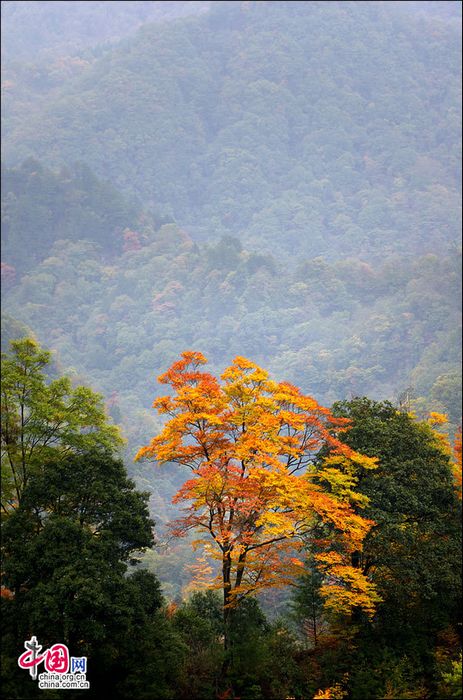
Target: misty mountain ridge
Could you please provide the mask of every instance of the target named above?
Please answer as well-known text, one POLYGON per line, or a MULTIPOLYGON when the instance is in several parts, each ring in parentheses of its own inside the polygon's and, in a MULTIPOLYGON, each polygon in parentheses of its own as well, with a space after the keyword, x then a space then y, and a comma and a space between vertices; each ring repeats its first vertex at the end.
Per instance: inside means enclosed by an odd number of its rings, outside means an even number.
MULTIPOLYGON (((198 16, 148 24, 114 45, 88 47, 76 55, 36 66, 7 62, 4 118, 3 261, 4 297, 7 311, 57 348, 64 363, 112 398, 115 419, 130 425, 130 450, 145 438, 140 426, 153 421, 149 408, 156 385, 146 383, 188 346, 202 350, 219 370, 232 354, 245 354, 327 403, 357 393, 393 399, 411 385, 419 408, 446 410, 456 425, 460 393, 458 332, 460 197, 459 148, 459 35, 452 8, 431 2, 426 8, 380 3, 244 3, 214 3, 198 16)), ((81 21, 87 21, 90 6, 83 4, 81 21)), ((45 3, 35 10, 62 12, 45 3)), ((118 22, 130 5, 122 2, 118 22)), ((141 4, 131 7, 138 22, 141 4)))
MULTIPOLYGON (((133 37, 62 72, 46 101, 31 102, 27 120, 15 108, 14 85, 6 100, 4 158, 10 166, 32 156, 55 168, 82 160, 100 176, 178 222, 198 242, 232 234, 251 247, 288 258, 321 255, 335 260, 350 254, 374 261, 393 253, 413 256, 426 252, 438 253, 459 239, 460 176, 458 154, 460 139, 460 88, 457 44, 462 30, 451 22, 431 22, 419 13, 405 13, 384 3, 310 3, 218 3, 203 15, 163 24, 146 25, 133 37)), ((42 72, 44 85, 50 77, 42 72)))

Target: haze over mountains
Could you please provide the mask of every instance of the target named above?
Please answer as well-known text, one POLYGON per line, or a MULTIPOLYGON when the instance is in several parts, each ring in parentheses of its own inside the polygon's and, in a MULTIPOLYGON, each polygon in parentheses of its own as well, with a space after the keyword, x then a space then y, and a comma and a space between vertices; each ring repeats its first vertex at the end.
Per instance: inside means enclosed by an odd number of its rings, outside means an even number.
POLYGON ((216 3, 207 13, 168 24, 150 23, 117 46, 93 50, 71 60, 43 67, 38 75, 29 76, 39 97, 19 111, 14 95, 28 78, 7 67, 4 158, 12 164, 32 155, 54 167, 82 160, 99 175, 176 219, 196 239, 209 239, 232 233, 261 250, 294 255, 338 257, 355 254, 370 259, 383 259, 385 253, 414 254, 440 251, 458 237, 459 165, 459 26, 439 17, 408 13, 389 3, 350 3, 348 12, 343 3, 232 3, 216 3))
POLYGON ((457 575, 461 544, 461 2, 331 1, 2 1, 2 351, 21 338, 2 359, 2 608, 2 679, 8 698, 42 697, 43 692, 18 662, 18 650, 32 635, 45 646, 63 641, 78 660, 88 659, 89 696, 157 700, 315 698, 461 698, 461 578, 457 575), (213 378, 170 371, 171 388, 156 381, 184 352, 216 376, 226 370, 222 388, 213 378), (152 401, 172 389, 179 400, 160 402, 167 413, 158 416, 152 401), (115 423, 127 439, 120 459, 115 423), (159 462, 134 462, 135 454, 157 437, 141 454, 159 462), (192 543, 193 527, 210 540, 192 543))
POLYGON ((199 0, 163 0, 163 2, 152 2, 148 0, 133 0, 129 2, 120 2, 116 0, 80 0, 77 5, 74 0, 44 0, 28 3, 5 0, 2 4, 2 18, 8 26, 8 31, 4 33, 1 50, 5 59, 15 61, 28 61, 49 60, 56 56, 73 54, 85 47, 107 42, 114 42, 134 32, 138 27, 147 22, 161 22, 192 14, 197 14, 207 10, 210 3, 199 0))
POLYGON ((459 7, 457 3, 324 2, 72 3, 4 3, 5 30, 3 152, 4 310, 59 353, 60 361, 110 398, 114 418, 128 427, 131 454, 157 424, 149 407, 157 388, 154 379, 186 347, 201 350, 219 370, 236 354, 244 354, 327 403, 356 394, 396 400, 409 386, 417 410, 446 410, 456 425, 460 409, 459 287, 461 88, 459 7), (65 33, 57 32, 62 12, 68 13, 65 33), (82 33, 91 23, 94 34, 82 33))

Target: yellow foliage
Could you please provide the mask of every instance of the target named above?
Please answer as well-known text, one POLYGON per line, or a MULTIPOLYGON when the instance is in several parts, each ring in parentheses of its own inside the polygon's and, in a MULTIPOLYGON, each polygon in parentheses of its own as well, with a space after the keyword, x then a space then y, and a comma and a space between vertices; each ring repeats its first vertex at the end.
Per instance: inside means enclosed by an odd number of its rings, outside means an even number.
POLYGON ((445 414, 440 413, 436 412, 430 412, 429 414, 428 421, 431 426, 438 425, 442 425, 448 423, 448 416, 445 414))
MULTIPOLYGON (((236 604, 242 596, 265 588, 286 585, 301 572, 302 563, 295 555, 302 545, 302 536, 319 522, 332 523, 337 533, 337 545, 346 553, 361 549, 363 539, 373 524, 355 511, 369 503, 367 498, 356 492, 359 470, 376 468, 377 460, 355 452, 336 436, 348 429, 348 420, 335 416, 292 384, 269 381, 268 373, 246 358, 237 357, 219 380, 200 369, 207 361, 201 353, 186 352, 158 379, 173 388, 173 395, 157 398, 153 406, 168 419, 162 431, 137 453, 136 459, 153 459, 159 463, 176 463, 190 467, 193 477, 185 482, 174 497, 174 502, 188 502, 188 513, 175 524, 175 534, 182 534, 192 529, 205 534, 214 547, 206 559, 199 558, 194 566, 194 586, 202 585, 212 579, 211 559, 219 561, 219 573, 212 586, 227 586, 230 606, 236 604), (328 447, 330 455, 321 468, 313 468, 314 459, 322 447, 328 447)), ((370 614, 377 599, 374 588, 360 572, 347 565, 342 555, 331 551, 318 560, 328 578, 324 593, 328 607, 344 611, 360 605, 370 614)), ((204 538, 195 542, 207 550, 204 538)))
POLYGON ((335 684, 335 685, 325 689, 326 690, 318 690, 314 696, 314 700, 341 700, 349 694, 344 690, 340 684, 335 684))
POLYGON ((458 497, 462 500, 462 430, 460 426, 456 433, 454 441, 453 452, 453 471, 455 486, 457 493, 458 497))

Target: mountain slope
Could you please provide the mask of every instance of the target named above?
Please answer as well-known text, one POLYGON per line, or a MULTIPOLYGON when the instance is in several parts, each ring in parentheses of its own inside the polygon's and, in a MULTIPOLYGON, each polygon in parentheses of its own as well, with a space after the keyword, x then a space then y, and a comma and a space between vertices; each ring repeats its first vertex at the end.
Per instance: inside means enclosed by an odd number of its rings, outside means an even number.
POLYGON ((404 12, 392 3, 279 3, 217 3, 204 15, 164 25, 144 25, 136 35, 101 55, 90 55, 57 83, 45 105, 38 102, 25 119, 15 107, 14 85, 6 109, 5 157, 10 165, 32 155, 54 165, 84 160, 98 174, 171 215, 198 241, 231 234, 262 250, 287 255, 322 255, 334 258, 361 253, 365 259, 379 260, 390 254, 413 255, 444 250, 459 237, 460 50, 461 26, 440 17, 404 12))
POLYGON ((124 196, 108 183, 99 180, 85 164, 76 164, 71 168, 63 168, 58 174, 48 170, 38 161, 30 158, 18 168, 2 168, 2 259, 5 264, 14 267, 17 273, 22 273, 40 263, 49 253, 51 246, 58 240, 88 240, 96 242, 103 246, 108 257, 123 250, 125 232, 137 224, 143 217, 142 206, 132 197, 124 196))
MULTIPOLYGON (((461 271, 459 265, 461 256, 456 248, 449 257, 429 255, 419 257, 411 264, 398 256, 373 267, 354 257, 332 264, 319 257, 290 268, 277 259, 245 248, 234 237, 225 237, 213 244, 197 244, 175 224, 156 226, 141 215, 115 248, 104 239, 66 239, 67 227, 35 267, 4 281, 4 309, 35 331, 40 341, 58 350, 64 366, 72 367, 113 402, 114 417, 126 426, 134 451, 145 438, 142 415, 152 422, 150 406, 157 388, 155 378, 185 349, 201 350, 210 360, 214 371, 219 371, 236 355, 244 355, 270 369, 275 376, 295 383, 325 404, 354 394, 394 399, 411 384, 415 396, 422 396, 427 406, 450 412, 452 421, 458 422, 458 386, 461 271)), ((35 212, 37 193, 36 178, 25 178, 21 202, 26 212, 35 212)), ((106 200, 95 198, 92 214, 97 221, 107 216, 106 200)), ((62 197, 49 202, 51 221, 63 216, 62 197)), ((60 175, 47 173, 48 180, 60 182, 60 175)))

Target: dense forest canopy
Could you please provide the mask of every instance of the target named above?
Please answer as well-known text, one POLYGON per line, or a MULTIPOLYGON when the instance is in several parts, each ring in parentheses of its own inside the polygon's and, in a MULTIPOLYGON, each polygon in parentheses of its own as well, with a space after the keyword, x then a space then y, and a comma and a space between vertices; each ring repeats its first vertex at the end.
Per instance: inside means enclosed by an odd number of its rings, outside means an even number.
MULTIPOLYGON (((50 620, 79 652, 95 659, 90 683, 96 698, 109 681, 113 697, 203 699, 421 698, 459 697, 457 565, 461 451, 461 8, 460 2, 66 2, 2 2, 2 347, 5 372, 2 399, 2 454, 5 459, 5 579, 2 599, 9 622, 4 644, 5 676, 10 697, 36 697, 16 664, 16 647, 35 631, 51 644, 50 620), (321 518, 316 536, 306 537, 286 573, 303 573, 294 590, 242 596, 229 624, 220 598, 212 591, 196 591, 194 571, 208 572, 213 560, 192 551, 190 538, 168 541, 168 522, 179 517, 178 491, 194 504, 199 492, 172 446, 165 467, 133 461, 138 449, 169 434, 168 418, 151 410, 164 391, 155 381, 186 351, 208 359, 211 377, 242 362, 266 368, 266 399, 252 385, 250 417, 264 418, 276 451, 275 413, 267 410, 274 382, 289 382, 301 396, 309 395, 323 415, 352 425, 342 438, 347 448, 379 462, 377 468, 352 470, 331 461, 328 436, 313 464, 314 491, 306 494, 304 518, 312 513, 318 490, 332 503, 353 496, 355 517, 374 524, 343 565, 355 581, 371 586, 364 606, 349 611, 340 604, 350 585, 339 568, 341 528, 321 518), (78 512, 92 501, 92 516, 79 522, 78 512), (322 593, 335 582, 331 610, 322 593), (30 462, 20 444, 33 446, 30 462), (93 621, 87 630, 78 620, 83 616, 93 621), (67 413, 79 404, 80 418, 67 413)), ((237 438, 206 381, 197 408, 215 438, 215 465, 205 465, 204 494, 216 484, 223 443, 217 437, 217 417, 227 438, 237 438)), ((265 528, 282 519, 282 495, 259 494, 265 528)), ((259 537, 261 525, 245 486, 241 502, 249 519, 239 537, 259 537)), ((258 430, 241 474, 248 475, 262 458, 258 430)), ((211 512, 226 539, 227 518, 214 507, 211 512)), ((225 482, 232 501, 238 487, 226 473, 225 482)), ((200 439, 209 433, 200 421, 200 439)))
POLYGON ((208 13, 167 24, 145 24, 136 35, 100 54, 91 50, 37 69, 7 62, 5 67, 4 128, 3 156, 11 166, 32 155, 55 167, 83 161, 99 175, 173 216, 196 240, 232 234, 268 253, 274 250, 291 257, 322 255, 332 258, 361 253, 363 259, 379 260, 394 252, 405 255, 446 250, 459 234, 460 171, 458 157, 460 138, 460 24, 438 17, 404 12, 392 3, 375 3, 301 2, 214 3, 208 13))
POLYGON ((4 178, 4 241, 12 264, 4 264, 4 294, 8 311, 44 338, 51 338, 64 363, 92 376, 97 388, 119 405, 124 417, 148 407, 156 376, 184 347, 194 347, 209 355, 215 369, 223 367, 223 355, 245 353, 327 402, 359 393, 395 399, 408 387, 413 386, 413 399, 420 399, 419 407, 448 412, 453 424, 459 421, 461 391, 458 377, 461 267, 458 248, 445 255, 427 254, 408 262, 397 254, 373 266, 354 256, 332 264, 320 256, 284 268, 278 258, 245 248, 237 238, 224 236, 219 241, 197 245, 186 232, 170 222, 156 227, 153 217, 86 173, 87 183, 79 176, 60 176, 29 162, 18 169, 8 170, 4 178), (36 252, 34 242, 40 234, 42 259, 30 270, 36 252), (45 221, 39 235, 35 233, 38 221, 45 221), (154 378, 151 387, 146 384, 147 372, 154 378))

